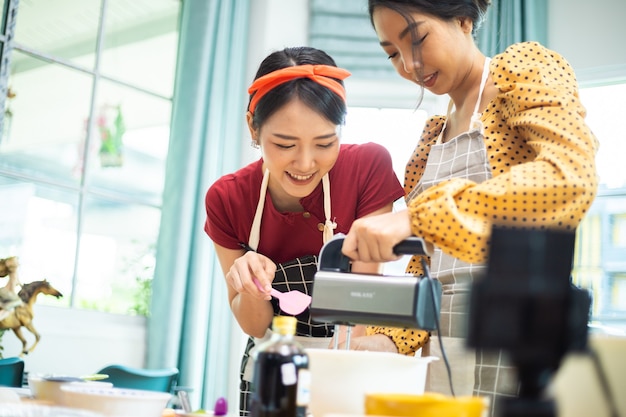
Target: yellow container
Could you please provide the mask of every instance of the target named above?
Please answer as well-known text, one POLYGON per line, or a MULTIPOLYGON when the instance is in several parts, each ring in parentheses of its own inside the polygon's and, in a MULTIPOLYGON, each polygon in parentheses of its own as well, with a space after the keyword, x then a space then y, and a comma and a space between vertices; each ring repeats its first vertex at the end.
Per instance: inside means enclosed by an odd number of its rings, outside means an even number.
POLYGON ((365 395, 365 415, 372 415, 402 417, 411 417, 415 416, 424 417, 480 417, 487 408, 487 399, 480 397, 467 396, 459 397, 447 397, 443 395, 434 393, 427 393, 420 395, 371 393, 365 395))

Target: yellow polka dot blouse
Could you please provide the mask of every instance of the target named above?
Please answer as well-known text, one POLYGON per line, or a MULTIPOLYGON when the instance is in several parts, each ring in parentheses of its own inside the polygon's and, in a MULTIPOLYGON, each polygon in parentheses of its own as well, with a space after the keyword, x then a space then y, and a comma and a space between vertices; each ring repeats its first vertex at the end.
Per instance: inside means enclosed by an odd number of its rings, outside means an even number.
MULTIPOLYGON (((409 203, 413 233, 433 243, 445 252, 466 262, 484 263, 487 255, 491 225, 496 224, 517 227, 575 229, 594 200, 597 188, 595 161, 598 141, 584 121, 586 112, 579 99, 577 82, 573 70, 563 57, 533 41, 511 45, 505 52, 494 57, 490 64, 491 76, 499 92, 482 113, 481 119, 485 129, 485 143, 493 178, 479 184, 460 178, 445 181, 424 191, 409 203)), ((427 121, 420 140, 406 166, 404 187, 407 194, 415 187, 424 171, 430 148, 435 143, 446 117, 436 116, 427 121)), ((428 334, 422 331, 371 326, 367 334, 379 333, 386 334, 394 340, 400 353, 411 355, 428 340, 428 334)), ((408 272, 421 274, 420 260, 414 257, 407 268, 408 272)))

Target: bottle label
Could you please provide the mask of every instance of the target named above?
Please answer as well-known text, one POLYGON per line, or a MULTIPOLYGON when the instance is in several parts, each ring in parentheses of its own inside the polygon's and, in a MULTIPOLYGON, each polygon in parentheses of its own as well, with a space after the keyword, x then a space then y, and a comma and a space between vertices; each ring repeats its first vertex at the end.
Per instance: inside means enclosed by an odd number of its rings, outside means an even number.
POLYGON ((304 368, 298 369, 298 381, 296 399, 296 405, 299 407, 307 407, 310 403, 310 393, 311 375, 309 370, 304 368))
POLYGON ((281 365, 281 374, 282 382, 284 386, 290 386, 296 384, 297 380, 296 365, 292 362, 288 362, 290 363, 285 363, 281 365))

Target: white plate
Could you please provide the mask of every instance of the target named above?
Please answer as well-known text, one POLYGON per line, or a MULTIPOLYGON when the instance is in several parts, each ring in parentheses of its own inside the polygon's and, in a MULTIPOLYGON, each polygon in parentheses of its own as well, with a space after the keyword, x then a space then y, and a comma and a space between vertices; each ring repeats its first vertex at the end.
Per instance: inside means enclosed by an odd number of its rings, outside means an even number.
POLYGON ((0 417, 102 417, 102 415, 92 412, 82 410, 72 409, 61 407, 21 403, 2 403, 0 406, 0 417))

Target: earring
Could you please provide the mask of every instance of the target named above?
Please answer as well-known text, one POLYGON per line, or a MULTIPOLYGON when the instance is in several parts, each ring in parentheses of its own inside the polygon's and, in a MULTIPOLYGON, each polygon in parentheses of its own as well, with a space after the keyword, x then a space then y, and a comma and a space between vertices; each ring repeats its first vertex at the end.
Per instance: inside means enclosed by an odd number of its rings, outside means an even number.
POLYGON ((251 146, 256 149, 259 149, 260 147, 259 143, 255 140, 252 140, 251 142, 251 146))

